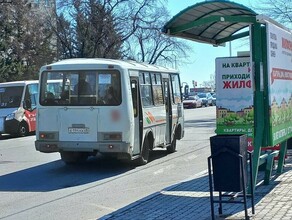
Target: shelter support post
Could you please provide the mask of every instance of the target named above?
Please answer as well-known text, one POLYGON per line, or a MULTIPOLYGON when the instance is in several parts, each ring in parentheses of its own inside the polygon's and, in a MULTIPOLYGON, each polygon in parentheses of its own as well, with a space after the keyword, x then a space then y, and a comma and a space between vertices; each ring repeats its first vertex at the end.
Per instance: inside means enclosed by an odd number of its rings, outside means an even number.
POLYGON ((252 187, 256 187, 257 179, 259 164, 259 160, 261 152, 261 147, 263 143, 264 129, 264 116, 263 112, 264 100, 263 72, 263 57, 261 47, 260 45, 263 45, 261 26, 261 23, 255 23, 251 25, 251 35, 252 55, 253 53, 252 59, 253 63, 254 83, 254 90, 255 88, 254 97, 254 137, 253 168, 253 180, 254 182, 252 187))
POLYGON ((285 159, 285 157, 287 150, 287 140, 285 141, 280 144, 280 148, 279 157, 278 161, 277 174, 281 174, 283 172, 283 168, 285 159))

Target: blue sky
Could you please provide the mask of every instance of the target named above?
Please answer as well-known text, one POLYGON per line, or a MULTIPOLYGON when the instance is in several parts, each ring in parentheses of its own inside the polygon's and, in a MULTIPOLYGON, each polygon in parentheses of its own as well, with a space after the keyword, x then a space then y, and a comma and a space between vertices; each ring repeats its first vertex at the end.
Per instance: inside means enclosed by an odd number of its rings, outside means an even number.
MULTIPOLYGON (((214 47, 211 45, 194 42, 189 40, 185 40, 192 48, 194 52, 191 56, 190 60, 190 64, 179 65, 179 60, 177 63, 177 68, 181 74, 181 81, 188 83, 192 88, 192 80, 198 81, 198 87, 205 81, 210 81, 210 76, 215 74, 215 57, 229 57, 230 51, 229 47, 230 45, 228 42, 225 47, 214 47)), ((168 0, 168 9, 170 12, 172 17, 181 11, 188 7, 200 2, 204 2, 201 0, 168 0)), ((239 39, 231 43, 232 52, 232 56, 236 56, 237 51, 248 51, 249 49, 248 40, 239 39)), ((250 0, 242 0, 240 1, 233 1, 246 6, 250 8, 250 0)))

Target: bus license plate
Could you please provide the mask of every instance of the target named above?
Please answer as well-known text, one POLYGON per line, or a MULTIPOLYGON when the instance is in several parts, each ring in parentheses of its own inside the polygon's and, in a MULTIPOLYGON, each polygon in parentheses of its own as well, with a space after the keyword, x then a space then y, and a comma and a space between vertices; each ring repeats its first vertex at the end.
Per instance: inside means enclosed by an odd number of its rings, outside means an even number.
POLYGON ((89 128, 85 127, 86 128, 83 128, 69 127, 68 130, 69 133, 72 134, 88 134, 89 132, 89 128))

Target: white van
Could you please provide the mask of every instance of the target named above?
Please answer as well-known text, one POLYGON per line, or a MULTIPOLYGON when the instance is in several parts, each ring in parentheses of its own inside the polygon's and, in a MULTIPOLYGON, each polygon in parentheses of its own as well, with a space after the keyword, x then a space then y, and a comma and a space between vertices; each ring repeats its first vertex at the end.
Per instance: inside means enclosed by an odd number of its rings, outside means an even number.
POLYGON ((176 151, 176 140, 180 140, 184 134, 184 120, 180 78, 179 73, 175 70, 137 62, 106 59, 68 59, 44 66, 40 69, 40 79, 36 139, 35 146, 38 151, 46 153, 59 152, 63 161, 67 163, 73 163, 86 160, 88 156, 98 153, 109 155, 122 160, 137 160, 138 164, 147 164, 149 156, 149 152, 155 148, 165 148, 171 153, 176 151), (48 86, 53 79, 59 79, 61 87, 52 87, 48 86))
POLYGON ((35 132, 36 128, 36 103, 38 95, 38 80, 31 80, 29 81, 16 81, 12 82, 0 83, 0 134, 10 134, 20 136, 25 136, 31 132, 35 132))

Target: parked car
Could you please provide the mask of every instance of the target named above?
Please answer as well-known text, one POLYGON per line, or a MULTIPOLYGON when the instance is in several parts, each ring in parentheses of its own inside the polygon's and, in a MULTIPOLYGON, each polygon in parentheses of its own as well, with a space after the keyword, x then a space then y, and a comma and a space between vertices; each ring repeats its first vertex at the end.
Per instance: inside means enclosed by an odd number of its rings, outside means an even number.
POLYGON ((183 100, 183 107, 186 108, 193 108, 202 107, 202 99, 198 98, 200 97, 196 95, 194 96, 189 96, 183 100))
POLYGON ((216 95, 215 92, 212 96, 212 105, 216 105, 216 95))
POLYGON ((202 105, 208 107, 206 106, 211 106, 212 104, 212 95, 209 93, 198 93, 197 96, 202 99, 202 105))

